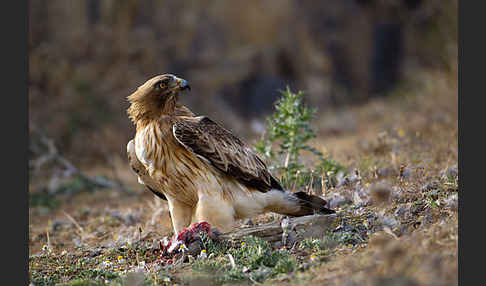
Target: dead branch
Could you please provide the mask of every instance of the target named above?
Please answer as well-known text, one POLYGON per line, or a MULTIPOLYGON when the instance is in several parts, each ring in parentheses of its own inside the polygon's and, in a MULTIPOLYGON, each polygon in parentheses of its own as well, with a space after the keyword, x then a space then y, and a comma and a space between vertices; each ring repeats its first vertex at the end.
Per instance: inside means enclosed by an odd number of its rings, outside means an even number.
POLYGON ((329 230, 337 219, 335 213, 330 215, 314 215, 290 218, 286 218, 285 225, 280 222, 273 222, 251 227, 238 229, 230 233, 225 233, 218 236, 219 239, 229 241, 230 243, 237 244, 246 236, 254 236, 259 237, 273 244, 277 247, 280 247, 284 245, 291 246, 298 242, 302 241, 303 239, 312 237, 317 238, 323 236, 327 230, 329 230))
POLYGON ((60 153, 55 145, 53 140, 49 138, 39 129, 33 126, 30 127, 38 134, 39 143, 44 146, 38 146, 31 144, 31 149, 37 153, 41 152, 42 147, 45 147, 46 152, 40 154, 38 158, 29 160, 29 166, 35 171, 33 172, 40 170, 42 166, 49 162, 56 162, 61 165, 64 170, 63 173, 64 177, 77 176, 86 182, 98 187, 116 189, 126 194, 134 194, 133 191, 128 190, 120 181, 116 182, 107 179, 96 177, 92 177, 88 176, 63 156, 60 153))

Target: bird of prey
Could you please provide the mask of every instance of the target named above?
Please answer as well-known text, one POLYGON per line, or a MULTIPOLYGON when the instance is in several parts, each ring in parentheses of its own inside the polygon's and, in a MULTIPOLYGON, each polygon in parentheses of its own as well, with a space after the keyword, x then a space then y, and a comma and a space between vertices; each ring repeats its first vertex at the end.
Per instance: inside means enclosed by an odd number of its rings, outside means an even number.
POLYGON ((178 98, 186 89, 191 90, 188 82, 171 74, 162 74, 149 79, 127 98, 130 103, 127 114, 136 127, 136 136, 126 145, 130 166, 137 173, 139 182, 161 198, 167 200, 171 217, 174 233, 178 233, 192 223, 206 222, 220 231, 230 231, 238 219, 247 218, 267 212, 272 212, 292 216, 300 216, 318 213, 329 214, 335 212, 325 207, 327 202, 321 198, 302 192, 293 193, 283 189, 280 183, 269 171, 263 160, 249 148, 247 144, 217 123, 205 116, 196 116, 186 107, 178 103, 178 98))

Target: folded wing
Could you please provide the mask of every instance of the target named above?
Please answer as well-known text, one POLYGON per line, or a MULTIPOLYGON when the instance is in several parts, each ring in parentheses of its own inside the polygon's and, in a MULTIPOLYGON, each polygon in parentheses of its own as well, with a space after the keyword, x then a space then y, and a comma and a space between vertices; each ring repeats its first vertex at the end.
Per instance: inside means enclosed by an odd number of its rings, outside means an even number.
POLYGON ((266 192, 272 189, 282 190, 280 183, 271 175, 264 162, 237 137, 207 117, 201 117, 196 121, 184 121, 173 124, 173 134, 179 143, 189 150, 208 161, 220 171, 234 178, 248 187, 254 188, 262 192, 266 192))

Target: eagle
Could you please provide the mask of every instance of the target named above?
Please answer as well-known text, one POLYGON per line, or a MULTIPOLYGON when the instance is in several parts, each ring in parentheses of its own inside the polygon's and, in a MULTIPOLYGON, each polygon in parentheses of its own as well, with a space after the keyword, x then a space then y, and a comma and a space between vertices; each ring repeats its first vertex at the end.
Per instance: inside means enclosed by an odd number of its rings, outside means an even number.
POLYGON ((232 230, 237 220, 251 217, 268 212, 272 212, 290 216, 303 216, 317 213, 330 214, 336 212, 325 207, 327 203, 323 198, 302 192, 292 192, 284 189, 278 180, 271 174, 264 161, 248 147, 246 143, 216 122, 205 116, 197 116, 186 107, 178 103, 178 97, 191 88, 187 81, 172 74, 162 74, 148 80, 127 97, 130 105, 127 110, 128 116, 136 127, 136 133, 133 139, 128 142, 127 149, 129 163, 132 169, 138 176, 138 181, 162 199, 167 200, 174 233, 176 234, 193 223, 206 222, 219 231, 226 232, 232 230))

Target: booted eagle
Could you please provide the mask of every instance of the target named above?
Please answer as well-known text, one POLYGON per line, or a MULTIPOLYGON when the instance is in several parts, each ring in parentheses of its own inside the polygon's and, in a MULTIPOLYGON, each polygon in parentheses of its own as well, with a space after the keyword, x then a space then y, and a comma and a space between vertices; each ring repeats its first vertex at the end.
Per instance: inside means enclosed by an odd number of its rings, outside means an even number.
POLYGON ((149 79, 127 98, 131 105, 127 111, 130 119, 136 126, 136 136, 127 144, 127 152, 131 168, 137 173, 139 182, 161 198, 167 200, 175 235, 192 223, 205 222, 222 231, 230 231, 237 219, 250 217, 267 212, 273 212, 293 216, 302 216, 316 213, 329 214, 335 212, 325 207, 328 202, 316 196, 309 195, 303 192, 292 193, 283 189, 279 182, 272 176, 263 160, 256 155, 242 140, 206 116, 196 116, 186 107, 178 103, 178 98, 184 90, 191 89, 187 81, 170 74, 164 74, 149 79))

